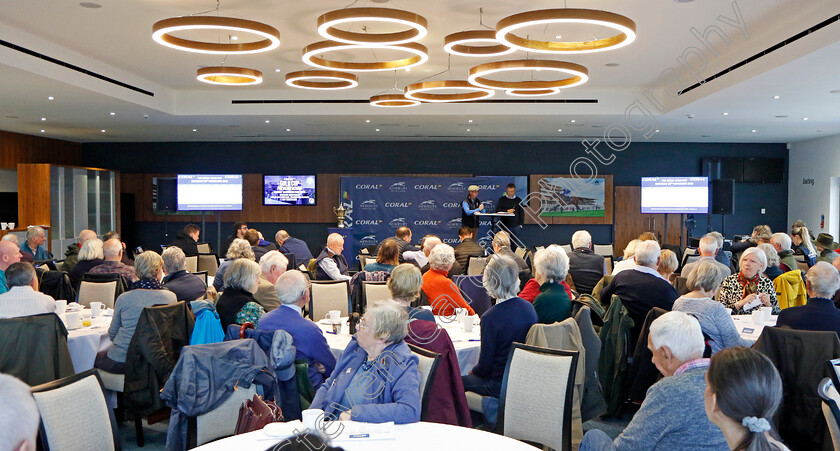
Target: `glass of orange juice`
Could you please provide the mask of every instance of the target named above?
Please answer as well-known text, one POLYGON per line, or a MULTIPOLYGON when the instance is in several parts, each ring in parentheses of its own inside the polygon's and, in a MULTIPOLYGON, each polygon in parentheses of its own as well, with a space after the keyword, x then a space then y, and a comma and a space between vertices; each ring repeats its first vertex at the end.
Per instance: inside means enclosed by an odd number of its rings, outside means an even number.
POLYGON ((82 325, 84 327, 90 327, 92 324, 91 318, 89 317, 84 319, 83 318, 82 325))

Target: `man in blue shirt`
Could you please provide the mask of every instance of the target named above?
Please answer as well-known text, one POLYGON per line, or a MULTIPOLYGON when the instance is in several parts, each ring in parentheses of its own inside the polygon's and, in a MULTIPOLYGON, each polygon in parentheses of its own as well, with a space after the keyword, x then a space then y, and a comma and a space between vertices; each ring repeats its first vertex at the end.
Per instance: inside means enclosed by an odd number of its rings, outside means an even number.
POLYGON ((462 203, 462 225, 470 228, 474 237, 478 237, 479 217, 474 214, 478 212, 484 213, 485 209, 483 203, 478 198, 479 187, 476 185, 470 185, 468 188, 468 196, 462 203))
POLYGON ((28 228, 25 242, 21 243, 20 248, 20 253, 29 253, 35 261, 52 260, 54 255, 47 251, 43 244, 46 242, 45 232, 43 228, 36 226, 28 228))
POLYGON ((296 349, 296 359, 306 359, 309 364, 308 376, 313 386, 316 390, 331 374, 337 363, 322 331, 316 324, 302 316, 302 307, 308 304, 310 297, 309 283, 301 272, 297 270, 291 270, 282 274, 274 283, 281 306, 263 315, 258 324, 257 330, 283 330, 289 333, 293 338, 293 343, 296 349))
POLYGON ((5 270, 14 263, 20 262, 21 258, 21 254, 18 247, 13 241, 3 240, 0 243, 0 294, 7 292, 8 290, 6 283, 5 270))
POLYGON ((302 265, 306 266, 313 257, 313 256, 306 243, 302 240, 290 236, 286 230, 280 230, 274 235, 278 250, 282 253, 289 253, 293 254, 295 258, 294 267, 298 268, 302 265))

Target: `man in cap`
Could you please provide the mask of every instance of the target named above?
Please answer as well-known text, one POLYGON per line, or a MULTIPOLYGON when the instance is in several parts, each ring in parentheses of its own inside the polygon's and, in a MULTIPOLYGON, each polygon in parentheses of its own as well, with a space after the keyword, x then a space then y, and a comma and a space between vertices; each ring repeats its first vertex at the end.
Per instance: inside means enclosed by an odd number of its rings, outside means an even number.
POLYGON ((468 188, 468 196, 462 203, 462 225, 470 228, 474 237, 478 237, 479 220, 479 216, 476 216, 475 213, 485 211, 483 204, 478 198, 479 187, 476 185, 470 185, 468 188))

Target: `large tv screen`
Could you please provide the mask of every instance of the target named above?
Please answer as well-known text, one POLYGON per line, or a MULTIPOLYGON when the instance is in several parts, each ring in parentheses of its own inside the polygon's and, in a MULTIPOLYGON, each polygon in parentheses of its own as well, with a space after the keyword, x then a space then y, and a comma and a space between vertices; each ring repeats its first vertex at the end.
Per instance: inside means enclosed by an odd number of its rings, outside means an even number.
POLYGON ((177 210, 182 211, 220 211, 224 210, 237 211, 242 210, 243 191, 241 174, 178 174, 177 179, 177 210))
POLYGON ((708 177, 642 177, 641 182, 641 213, 707 214, 709 206, 708 177))
POLYGON ((264 205, 308 206, 312 206, 316 205, 316 175, 264 175, 264 197, 263 201, 264 205))

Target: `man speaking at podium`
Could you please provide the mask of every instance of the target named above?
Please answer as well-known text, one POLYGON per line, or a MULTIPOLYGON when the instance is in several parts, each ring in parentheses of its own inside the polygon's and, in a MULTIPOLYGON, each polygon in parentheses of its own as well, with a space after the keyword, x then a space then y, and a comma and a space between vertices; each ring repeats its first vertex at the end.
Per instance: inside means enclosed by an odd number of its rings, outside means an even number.
POLYGON ((468 196, 462 203, 462 225, 470 228, 474 237, 478 237, 479 217, 474 214, 478 212, 484 213, 485 211, 484 206, 478 198, 479 187, 476 185, 470 185, 468 188, 468 196))

